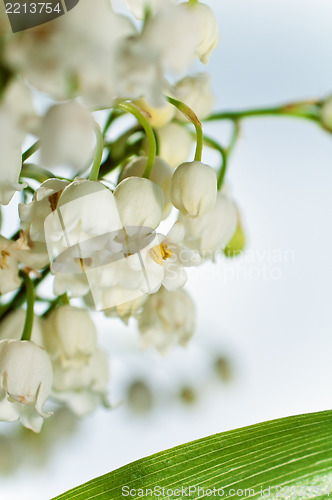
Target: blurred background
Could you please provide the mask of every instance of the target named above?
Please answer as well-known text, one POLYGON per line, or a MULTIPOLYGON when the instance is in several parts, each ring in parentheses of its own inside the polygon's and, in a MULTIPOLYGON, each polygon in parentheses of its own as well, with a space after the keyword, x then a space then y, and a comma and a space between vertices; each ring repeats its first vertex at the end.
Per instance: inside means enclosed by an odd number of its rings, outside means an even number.
MULTIPOLYGON (((127 328, 118 320, 93 315, 101 332, 100 342, 110 354, 112 371, 110 394, 114 410, 100 410, 79 422, 64 411, 46 423, 39 437, 8 424, 0 425, 0 498, 4 500, 47 500, 68 489, 144 456, 208 435, 270 419, 331 408, 332 350, 331 286, 332 280, 331 252, 332 244, 331 225, 332 137, 311 123, 285 118, 254 118, 243 123, 241 136, 230 162, 228 180, 233 195, 241 210, 247 238, 247 252, 236 259, 219 259, 216 266, 210 263, 191 271, 187 289, 193 296, 197 306, 197 327, 195 336, 186 349, 178 348, 165 359, 153 351, 138 353, 138 337, 134 320, 127 328)), ((216 97, 216 109, 238 109, 270 105, 307 98, 327 96, 332 90, 332 33, 331 28, 332 2, 328 0, 211 0, 206 2, 215 10, 221 33, 220 45, 212 56, 209 68, 216 97)), ((226 123, 214 123, 205 128, 210 134, 226 142, 231 129, 226 123)))

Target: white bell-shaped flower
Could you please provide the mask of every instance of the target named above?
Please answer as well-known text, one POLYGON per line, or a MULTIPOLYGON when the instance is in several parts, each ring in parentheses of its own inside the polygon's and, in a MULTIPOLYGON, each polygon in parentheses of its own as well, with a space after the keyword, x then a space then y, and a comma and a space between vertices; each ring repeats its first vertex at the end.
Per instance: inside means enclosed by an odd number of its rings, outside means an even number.
POLYGON ((54 375, 54 380, 52 393, 52 397, 56 400, 64 403, 78 416, 84 416, 94 410, 100 405, 107 407, 110 406, 107 395, 109 379, 109 363, 107 353, 98 348, 81 368, 71 367, 64 369, 62 365, 57 362, 53 363, 54 375))
POLYGON ((44 418, 50 415, 43 412, 43 407, 50 394, 52 385, 53 375, 51 362, 48 355, 45 350, 30 341, 4 340, 0 342, 0 420, 13 421, 20 419, 24 426, 36 432, 40 431, 44 418))
POLYGON ((191 337, 194 331, 195 323, 195 306, 189 294, 183 289, 173 292, 168 291, 163 287, 155 294, 149 296, 143 307, 142 312, 139 317, 139 329, 142 348, 153 346, 162 354, 168 353, 175 345, 179 344, 184 346, 191 337))
MULTIPOLYGON (((1 326, 0 339, 2 340, 6 339, 11 340, 20 340, 23 332, 25 323, 26 315, 26 311, 22 309, 17 309, 12 312, 7 316, 1 320, 1 326)), ((33 326, 31 334, 31 341, 40 346, 44 348, 43 332, 43 328, 44 320, 36 315, 34 315, 33 326)))
POLYGON ((122 224, 129 227, 146 227, 154 229, 158 226, 162 219, 164 207, 164 197, 162 189, 154 182, 148 179, 135 177, 131 177, 125 179, 119 183, 114 192, 122 224))
POLYGON ((201 217, 191 218, 180 215, 179 219, 185 227, 186 236, 185 234, 184 244, 193 249, 197 250, 204 259, 210 259, 214 260, 216 253, 222 251, 229 242, 237 228, 238 216, 236 206, 234 202, 229 197, 222 193, 218 193, 215 206, 208 212, 201 217))
POLYGON ((43 183, 37 188, 34 194, 33 199, 29 204, 19 204, 19 213, 23 229, 27 231, 31 240, 35 242, 45 242, 45 231, 44 226, 46 217, 56 210, 60 196, 65 188, 69 183, 68 181, 50 178, 43 183))
POLYGON ((159 144, 159 156, 167 162, 172 168, 177 167, 188 159, 193 146, 193 139, 188 129, 175 122, 173 122, 155 131, 156 132, 159 144))
POLYGON ((85 364, 95 351, 97 344, 97 330, 87 310, 76 308, 68 305, 64 305, 53 310, 45 321, 44 330, 44 337, 47 350, 53 359, 58 359, 63 366, 74 366, 79 367, 85 364))
MULTIPOLYGON (((173 92, 177 99, 185 104, 194 111, 199 120, 202 120, 211 114, 214 104, 214 96, 212 90, 209 76, 205 73, 200 73, 194 76, 188 76, 179 81, 174 87, 173 92)), ((177 112, 177 118, 184 121, 187 120, 182 113, 177 112)))
POLYGON ((199 29, 200 40, 197 49, 196 53, 201 62, 208 64, 210 56, 212 52, 217 46, 219 42, 219 30, 217 21, 213 11, 209 6, 203 3, 198 2, 193 4, 186 4, 187 8, 190 8, 194 10, 198 16, 200 24, 199 29))
POLYGON ((77 102, 73 101, 62 104, 55 105, 51 107, 42 120, 40 131, 41 149, 41 161, 45 166, 54 167, 64 165, 72 167, 76 171, 81 171, 87 168, 92 159, 96 141, 94 128, 95 124, 91 114, 77 102))
MULTIPOLYGON (((164 204, 163 216, 165 217, 169 214, 171 206, 170 201, 170 189, 173 170, 162 158, 156 157, 150 176, 150 180, 157 184, 163 190, 165 206, 164 204)), ((147 157, 139 157, 134 159, 124 167, 119 177, 119 182, 128 177, 142 177, 147 161, 147 157)))
POLYGON ((198 161, 184 163, 177 168, 173 175, 171 187, 171 200, 174 206, 180 210, 181 214, 192 217, 201 216, 213 208, 216 202, 217 190, 217 178, 216 173, 210 166, 198 161))

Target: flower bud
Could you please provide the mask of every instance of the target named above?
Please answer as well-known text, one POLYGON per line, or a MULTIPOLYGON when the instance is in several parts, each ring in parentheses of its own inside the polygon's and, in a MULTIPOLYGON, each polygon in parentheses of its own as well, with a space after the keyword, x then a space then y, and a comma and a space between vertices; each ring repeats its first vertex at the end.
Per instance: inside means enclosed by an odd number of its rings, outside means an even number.
POLYGON ((95 351, 97 344, 97 333, 96 328, 89 314, 86 310, 65 305, 58 308, 51 312, 45 322, 44 333, 45 343, 48 351, 54 359, 59 359, 63 366, 73 365, 78 366, 84 365, 87 360, 95 351))
POLYGON ((161 221, 164 207, 164 196, 161 188, 149 179, 134 177, 129 177, 120 182, 114 192, 122 224, 129 227, 145 226, 154 229, 158 226, 161 221))
POLYGON ((50 394, 53 376, 51 362, 45 350, 30 341, 4 340, 0 342, 0 420, 13 421, 20 419, 24 426, 31 429, 36 432, 40 431, 43 422, 43 418, 50 416, 42 412, 43 406, 50 394), (31 408, 34 407, 35 411, 31 408))
MULTIPOLYGON (((165 204, 163 213, 164 217, 168 215, 171 207, 170 202, 170 189, 173 170, 162 158, 156 157, 151 173, 150 180, 157 184, 163 190, 165 204)), ((147 161, 147 157, 138 157, 125 166, 119 177, 119 182, 128 177, 142 177, 147 161)))
POLYGON ((209 166, 198 161, 184 163, 177 168, 173 174, 171 188, 171 200, 173 204, 183 215, 193 217, 202 216, 214 207, 216 201, 217 191, 217 177, 215 171, 209 166))

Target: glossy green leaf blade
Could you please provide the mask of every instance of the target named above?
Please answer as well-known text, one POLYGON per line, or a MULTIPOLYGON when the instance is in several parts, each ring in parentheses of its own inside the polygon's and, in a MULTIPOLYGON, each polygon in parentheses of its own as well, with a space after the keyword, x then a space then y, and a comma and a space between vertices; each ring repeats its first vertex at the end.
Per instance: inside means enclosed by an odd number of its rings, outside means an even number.
POLYGON ((134 462, 115 471, 90 481, 59 496, 55 500, 106 500, 135 498, 134 491, 129 495, 130 490, 136 490, 136 498, 167 498, 171 499, 200 498, 262 498, 262 491, 271 498, 332 498, 332 411, 283 418, 215 435, 173 448, 134 462))

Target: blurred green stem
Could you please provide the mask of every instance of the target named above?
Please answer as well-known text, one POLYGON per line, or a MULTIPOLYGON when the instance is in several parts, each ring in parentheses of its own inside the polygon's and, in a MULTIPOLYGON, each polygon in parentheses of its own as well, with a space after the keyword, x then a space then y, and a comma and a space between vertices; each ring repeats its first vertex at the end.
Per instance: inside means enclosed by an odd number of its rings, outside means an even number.
POLYGON ((30 341, 32 332, 34 318, 34 314, 35 292, 34 285, 32 281, 27 272, 21 270, 19 274, 23 279, 26 292, 26 299, 27 305, 26 316, 23 333, 21 339, 23 341, 30 341))

